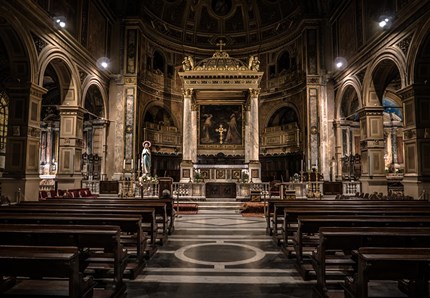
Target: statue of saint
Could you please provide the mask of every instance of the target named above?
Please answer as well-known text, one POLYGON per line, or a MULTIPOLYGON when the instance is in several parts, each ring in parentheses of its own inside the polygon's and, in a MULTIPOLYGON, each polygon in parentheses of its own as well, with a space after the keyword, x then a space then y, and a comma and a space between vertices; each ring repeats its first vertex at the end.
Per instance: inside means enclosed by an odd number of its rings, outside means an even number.
POLYGON ((151 162, 151 153, 149 147, 150 149, 151 145, 150 141, 144 141, 142 144, 143 147, 141 155, 141 160, 142 176, 150 176, 151 162))

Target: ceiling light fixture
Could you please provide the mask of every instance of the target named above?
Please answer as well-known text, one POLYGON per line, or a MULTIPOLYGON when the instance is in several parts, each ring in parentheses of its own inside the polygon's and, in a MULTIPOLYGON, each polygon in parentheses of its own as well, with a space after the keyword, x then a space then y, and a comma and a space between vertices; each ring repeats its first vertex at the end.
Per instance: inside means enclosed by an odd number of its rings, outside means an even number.
POLYGON ((381 15, 378 22, 379 27, 382 28, 387 29, 391 27, 392 18, 391 17, 386 15, 381 15))
POLYGON ((65 28, 66 26, 66 18, 63 16, 57 16, 52 18, 54 19, 54 20, 56 24, 62 28, 65 28))
POLYGON ((335 68, 338 70, 342 70, 347 67, 347 62, 345 58, 341 57, 336 57, 334 61, 335 68))
POLYGON ((104 70, 108 69, 110 65, 110 61, 109 58, 105 57, 102 57, 97 60, 97 67, 100 69, 104 70))

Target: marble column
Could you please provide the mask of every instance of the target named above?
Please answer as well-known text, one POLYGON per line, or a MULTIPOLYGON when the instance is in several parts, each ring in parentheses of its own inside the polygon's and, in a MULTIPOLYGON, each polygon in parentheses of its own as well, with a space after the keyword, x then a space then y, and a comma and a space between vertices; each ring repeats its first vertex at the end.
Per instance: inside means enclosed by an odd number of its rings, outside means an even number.
POLYGON ((249 155, 247 159, 245 155, 245 160, 249 160, 249 164, 250 176, 253 182, 261 182, 261 165, 259 161, 259 119, 258 115, 259 107, 259 99, 260 89, 249 89, 249 117, 248 121, 249 131, 248 139, 245 139, 245 147, 249 147, 249 155))
MULTIPOLYGON (((188 182, 192 178, 193 164, 193 155, 196 156, 197 152, 196 148, 197 144, 197 136, 195 136, 195 143, 192 142, 194 133, 192 131, 198 129, 193 125, 192 104, 193 89, 189 88, 184 90, 183 91, 183 140, 182 149, 183 159, 181 163, 181 182, 188 182)), ((196 118, 196 115, 193 116, 196 118)))
POLYGON ((335 146, 335 158, 336 164, 334 170, 334 174, 335 180, 342 180, 342 156, 343 158, 342 149, 342 128, 341 124, 339 120, 337 120, 333 122, 333 129, 334 127, 336 141, 335 146))

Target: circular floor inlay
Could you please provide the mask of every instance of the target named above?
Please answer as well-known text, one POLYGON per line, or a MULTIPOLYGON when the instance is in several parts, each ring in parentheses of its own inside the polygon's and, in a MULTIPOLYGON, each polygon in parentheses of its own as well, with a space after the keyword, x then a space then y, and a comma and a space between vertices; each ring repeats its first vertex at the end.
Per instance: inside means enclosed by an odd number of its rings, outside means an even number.
POLYGON ((175 252, 176 257, 184 261, 196 264, 220 266, 235 265, 244 264, 254 262, 262 259, 266 255, 263 251, 255 247, 243 244, 229 243, 202 243, 200 244, 195 244, 183 247, 175 252))

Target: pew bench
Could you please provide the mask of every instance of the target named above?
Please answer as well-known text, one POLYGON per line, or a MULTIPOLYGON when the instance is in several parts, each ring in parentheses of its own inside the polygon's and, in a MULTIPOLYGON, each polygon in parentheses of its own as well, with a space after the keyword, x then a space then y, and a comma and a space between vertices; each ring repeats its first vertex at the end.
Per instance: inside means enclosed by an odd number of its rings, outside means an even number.
POLYGON ((0 213, 46 213, 46 212, 59 214, 76 213, 83 215, 95 215, 102 216, 108 214, 120 216, 129 216, 140 215, 142 218, 142 229, 148 236, 150 240, 150 244, 146 245, 146 255, 151 256, 156 252, 157 226, 155 214, 155 209, 146 207, 146 208, 137 206, 133 208, 130 207, 126 208, 115 208, 112 206, 107 207, 97 206, 90 206, 75 204, 70 205, 50 204, 44 205, 46 204, 36 202, 35 204, 27 203, 29 204, 21 204, 14 206, 0 208, 0 213))
POLYGON ((406 279, 414 282, 414 293, 407 293, 408 297, 425 298, 429 297, 430 259, 430 248, 411 248, 371 247, 362 247, 353 253, 357 263, 355 272, 353 276, 349 276, 345 279, 344 290, 345 298, 365 298, 369 297, 368 282, 374 280, 397 280, 406 279))
POLYGON ((93 215, 89 214, 69 213, 64 214, 42 213, 38 214, 30 213, 0 213, 0 224, 36 224, 75 225, 88 225, 101 226, 108 225, 119 226, 121 230, 121 243, 128 253, 128 260, 124 276, 134 279, 141 273, 146 264, 145 256, 146 248, 146 244, 148 239, 144 233, 142 226, 142 217, 137 214, 121 215, 103 214, 93 215))
POLYGON ((312 264, 316 273, 317 281, 316 292, 322 297, 327 297, 328 286, 327 285, 327 278, 331 270, 336 273, 335 278, 343 278, 347 275, 351 274, 353 266, 355 263, 351 256, 352 250, 357 250, 361 247, 411 247, 424 248, 430 246, 430 228, 390 227, 323 227, 319 229, 319 245, 312 255, 312 264))
MULTIPOLYGON (((80 203, 83 204, 92 204, 113 205, 121 204, 122 205, 140 205, 145 204, 149 206, 152 203, 166 203, 166 213, 168 225, 168 234, 172 234, 174 231, 174 227, 175 211, 173 207, 173 198, 145 199, 132 199, 110 198, 106 198, 100 197, 94 200, 83 198, 77 198, 72 200, 65 198, 57 198, 44 201, 44 203, 61 204, 65 205, 66 204, 80 203)), ((157 211, 157 216, 166 216, 163 214, 163 210, 157 211)), ((21 202, 27 204, 33 204, 36 202, 21 202)))
POLYGON ((324 200, 304 199, 288 200, 270 199, 267 201, 266 218, 266 233, 272 236, 276 227, 281 227, 283 223, 283 218, 284 214, 283 209, 293 207, 301 207, 305 208, 310 207, 325 207, 330 208, 334 206, 380 206, 378 207, 387 206, 392 208, 414 207, 430 208, 430 202, 414 200, 410 201, 394 200, 387 201, 381 200, 362 200, 358 199, 352 200, 324 200), (274 225, 278 222, 278 226, 274 225))
POLYGON ((79 251, 77 247, 29 246, 14 246, 0 245, 0 272, 1 278, 0 295, 4 297, 18 293, 22 296, 28 297, 45 295, 48 292, 53 292, 65 297, 92 297, 94 289, 95 283, 91 277, 84 277, 82 269, 80 266, 79 251), (24 290, 21 288, 25 284, 24 290), (46 289, 49 285, 49 291, 46 289))
POLYGON ((386 216, 358 215, 354 216, 346 215, 345 216, 339 215, 322 215, 318 216, 299 216, 297 230, 292 238, 293 245, 296 259, 296 265, 304 280, 310 279, 310 272, 312 269, 308 266, 311 260, 310 255, 305 253, 310 253, 316 249, 319 242, 318 233, 320 228, 325 227, 430 227, 430 217, 418 216, 386 216))
POLYGON ((82 258, 84 258, 84 273, 92 276, 97 280, 98 285, 102 285, 108 291, 112 291, 114 296, 122 296, 127 290, 122 278, 125 268, 127 259, 127 255, 120 242, 120 228, 117 226, 109 226, 65 225, 2 224, 0 227, 0 237, 2 244, 9 245, 40 246, 73 246, 78 248, 82 258))
MULTIPOLYGON (((110 210, 109 212, 114 209, 129 209, 136 210, 136 208, 152 208, 155 210, 156 220, 156 231, 157 231, 155 239, 151 239, 151 245, 155 250, 155 244, 157 239, 158 244, 163 245, 167 240, 169 232, 173 230, 173 218, 175 217, 170 218, 167 213, 169 204, 162 199, 150 200, 133 200, 132 204, 128 199, 126 203, 121 200, 117 200, 113 202, 109 200, 97 200, 75 199, 71 200, 67 198, 62 200, 51 200, 35 202, 23 202, 19 205, 26 206, 55 206, 83 208, 102 208, 106 210, 110 210)), ((155 251, 151 252, 155 254, 155 251)))
POLYGON ((275 230, 276 236, 276 240, 288 254, 292 251, 292 249, 288 250, 289 239, 297 229, 298 221, 298 217, 303 215, 322 216, 351 216, 349 217, 358 216, 426 216, 430 215, 430 208, 424 208, 421 206, 414 206, 412 207, 408 206, 400 208, 397 206, 392 207, 390 206, 371 206, 357 205, 341 206, 343 205, 336 206, 334 205, 329 208, 327 207, 310 206, 302 207, 289 207, 283 209, 284 213, 282 224, 282 228, 279 230, 275 230))

